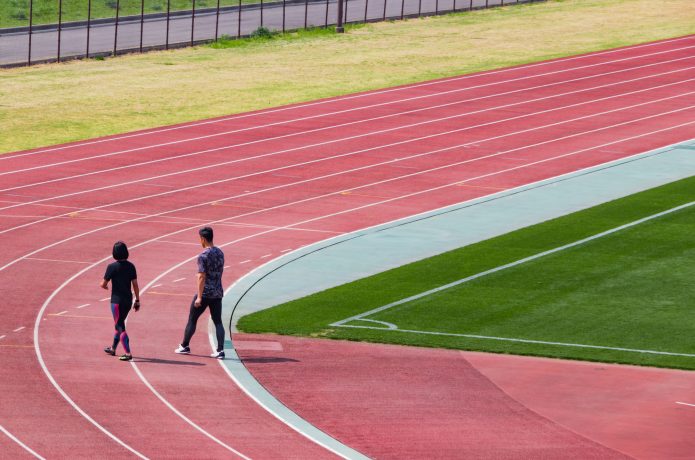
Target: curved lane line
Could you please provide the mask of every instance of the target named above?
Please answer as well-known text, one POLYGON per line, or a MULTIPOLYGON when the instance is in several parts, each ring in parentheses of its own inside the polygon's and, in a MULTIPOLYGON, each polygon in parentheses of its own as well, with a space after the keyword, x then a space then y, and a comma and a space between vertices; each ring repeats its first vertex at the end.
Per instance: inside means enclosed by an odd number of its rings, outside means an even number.
MULTIPOLYGON (((695 108, 695 106, 690 106, 685 108, 674 110, 592 130, 520 147, 473 159, 449 164, 368 184, 280 205, 270 208, 261 209, 236 216, 235 218, 244 217, 258 213, 306 202, 325 197, 398 180, 448 168, 455 166, 482 160, 516 151, 538 146, 577 136, 604 130, 644 120, 695 108)), ((157 216, 200 206, 201 205, 193 205, 179 209, 153 214, 106 226, 78 234, 50 244, 17 258, 1 267, 1 271, 35 254, 68 241, 107 229, 157 216)), ((677 125, 637 135, 611 142, 534 162, 490 174, 492 175, 510 171, 548 161, 569 156, 626 141, 686 126, 695 122, 688 122, 677 125)), ((302 181, 290 185, 295 185, 341 174, 345 172, 340 172, 302 181)), ((443 186, 443 188, 490 176, 483 175, 443 186)), ((199 225, 195 225, 159 237, 163 238, 199 227, 199 225)), ((237 197, 283 188, 284 185, 242 195, 237 197)), ((439 151, 451 150, 468 144, 462 144, 457 146, 437 150, 439 151)), ((224 222, 230 219, 222 219, 214 222, 224 222)), ((442 187, 438 187, 430 190, 437 190, 442 187)))
POLYGON ((25 450, 36 458, 42 460, 46 459, 40 455, 33 450, 12 434, 1 425, 0 426, 0 430, 6 435, 13 441, 25 450))
MULTIPOLYGON (((68 279, 47 298, 37 315, 34 327, 34 347, 42 369, 49 380, 68 403, 79 413, 109 437, 141 458, 146 458, 109 432, 95 421, 70 398, 55 380, 45 364, 42 357, 39 344, 39 329, 43 315, 51 300, 66 286, 80 275, 111 258, 106 257, 79 271, 68 279)), ((456 185, 463 181, 458 181, 444 185, 357 207, 310 219, 293 224, 268 230, 227 243, 219 246, 225 246, 261 235, 323 219, 391 202, 456 185)), ((584 149, 522 165, 467 179, 469 181, 504 173, 562 158, 626 141, 651 135, 660 132, 668 131, 683 126, 695 124, 694 121, 662 129, 603 144, 598 146, 584 149)), ((163 237, 189 230, 184 229, 136 244, 133 248, 142 246, 163 237)), ((195 256, 173 267, 148 284, 152 284, 163 276, 195 258, 195 256)), ((226 219, 209 222, 212 224, 226 221, 226 219)), ((261 211, 267 211, 275 208, 269 208, 261 211)))
MULTIPOLYGON (((532 113, 457 129, 445 132, 397 142, 393 143, 350 152, 329 157, 325 157, 296 164, 250 173, 240 176, 195 185, 156 194, 143 196, 117 202, 84 209, 82 211, 90 211, 166 195, 228 182, 301 166, 354 155, 366 152, 423 140, 482 127, 551 112, 558 110, 622 96, 623 94, 618 96, 612 96, 570 105, 559 108, 554 108, 532 113)), ((692 91, 676 95, 610 110, 602 112, 598 112, 583 116, 543 125, 475 141, 473 144, 477 145, 486 142, 527 132, 539 130, 572 122, 639 107, 689 95, 695 93, 692 91)), ((0 230, 0 234, 6 233, 40 223, 70 215, 73 211, 61 215, 48 217, 6 229, 0 230)), ((395 161, 400 161, 437 152, 441 151, 430 151, 419 154, 370 165, 364 168, 374 167, 395 161)), ((216 201, 224 201, 265 192, 270 188, 221 199, 216 201)), ((148 216, 155 217, 168 213, 205 205, 204 204, 195 205, 148 216)), ((313 178, 307 180, 280 185, 273 188, 280 188, 294 185, 304 182, 319 179, 313 178)), ((551 142, 588 133, 593 131, 586 131, 569 136, 553 139, 551 142)), ((465 146, 471 143, 457 144, 442 151, 465 146)), ((669 86, 694 80, 691 79, 662 86, 669 86)), ((654 88, 634 91, 628 94, 643 92, 654 88)), ((19 204, 6 207, 1 210, 24 205, 19 204)), ((624 122, 628 123, 650 118, 650 117, 624 122)), ((604 129, 621 125, 620 123, 599 129, 604 129)), ((403 128, 402 127, 384 130, 389 131, 403 128)), ((363 137, 359 135, 345 139, 363 137)), ((302 147, 287 150, 301 150, 302 147)), ((0 272, 8 266, 0 267, 0 272)), ((672 112, 663 112, 667 114, 672 112)), ((344 171, 340 174, 350 171, 344 171)))
MULTIPOLYGON (((156 176, 71 193, 27 202, 23 202, 0 208, 2 210, 106 189, 190 172, 237 163, 318 146, 336 142, 343 142, 355 137, 351 136, 317 144, 309 144, 303 147, 282 150, 208 165, 156 176)), ((120 170, 134 168, 220 150, 242 146, 247 144, 234 144, 230 145, 132 164, 39 182, 0 189, 0 193, 90 176, 120 170)), ((583 89, 570 91, 508 104, 500 105, 474 111, 461 113, 455 116, 467 116, 555 98, 634 82, 690 70, 695 67, 685 67, 685 68, 673 70, 596 86, 583 89)), ((507 95, 520 92, 533 90, 605 75, 689 59, 694 57, 686 57, 647 65, 570 80, 505 92, 492 95, 465 99, 438 105, 430 106, 406 112, 401 112, 385 116, 362 120, 369 121, 454 105, 507 95)), ((556 110, 633 94, 688 82, 693 79, 688 79, 634 91, 625 92, 597 99, 555 108, 551 110, 556 110)), ((383 130, 357 135, 361 137, 376 134, 381 134, 383 130)), ((511 118, 521 118, 539 113, 535 112, 511 118)), ((421 124, 448 119, 448 118, 429 120, 421 124)), ((401 130, 420 124, 400 126, 401 130)), ((339 127, 345 125, 333 125, 339 127)), ((400 129, 396 127, 391 130, 400 129)))
MULTIPOLYGON (((95 159, 102 158, 159 147, 174 145, 189 142, 197 141, 260 128, 272 126, 283 123, 279 122, 257 127, 234 130, 176 141, 173 141, 155 145, 136 148, 59 162, 0 173, 0 176, 30 171, 95 159)), ((475 89, 481 87, 498 85, 533 78, 567 72, 574 70, 603 65, 635 59, 647 57, 659 54, 664 54, 687 49, 695 48, 695 45, 638 56, 620 59, 613 61, 608 61, 605 63, 593 64, 541 74, 536 74, 511 80, 506 80, 498 82, 455 90, 456 91, 475 89)), ((303 134, 312 133, 351 125, 388 117, 390 116, 384 116, 369 119, 335 125, 327 127, 310 129, 305 131, 252 141, 236 145, 241 146, 250 145, 263 142, 297 136, 303 134)), ((363 110, 372 106, 365 106, 349 110, 363 110)), ((689 59, 693 56, 687 56, 680 59, 689 59)), ((305 119, 315 118, 318 116, 312 116, 305 119)), ((584 78, 593 78, 593 76, 588 76, 584 78)), ((562 85, 563 81, 557 83, 562 85)), ((617 73, 622 71, 614 71, 617 73)))
POLYGON ((227 121, 234 119, 239 119, 296 109, 298 109, 337 102, 410 89, 441 84, 478 77, 510 72, 515 70, 533 68, 561 62, 566 62, 628 51, 682 41, 692 40, 695 36, 691 35, 682 37, 644 44, 631 46, 566 58, 561 58, 544 62, 519 66, 469 75, 441 79, 435 81, 381 90, 302 104, 243 115, 236 115, 219 119, 211 120, 139 133, 129 134, 64 146, 57 147, 8 156, 0 156, 0 161, 20 157, 85 146, 154 134, 227 121))

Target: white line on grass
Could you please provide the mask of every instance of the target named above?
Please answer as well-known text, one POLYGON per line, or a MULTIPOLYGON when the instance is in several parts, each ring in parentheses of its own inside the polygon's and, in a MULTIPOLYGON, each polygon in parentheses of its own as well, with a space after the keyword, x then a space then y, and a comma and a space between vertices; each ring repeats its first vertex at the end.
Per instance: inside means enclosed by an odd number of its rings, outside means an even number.
POLYGON ((538 259, 542 257, 568 249, 617 232, 672 213, 689 207, 695 205, 695 201, 693 201, 643 218, 588 237, 568 244, 545 251, 519 260, 478 273, 442 286, 405 298, 351 317, 331 324, 331 326, 342 326, 349 322, 356 320, 360 320, 365 321, 367 316, 390 309, 399 305, 407 303, 473 280, 516 266, 538 259))
POLYGON ((624 348, 582 344, 533 340, 529 339, 510 338, 502 337, 467 334, 450 333, 427 331, 400 329, 395 329, 379 327, 348 325, 338 325, 338 327, 377 330, 399 332, 427 335, 445 336, 467 338, 525 343, 571 347, 597 349, 638 353, 695 358, 695 354, 680 353, 650 350, 624 348))

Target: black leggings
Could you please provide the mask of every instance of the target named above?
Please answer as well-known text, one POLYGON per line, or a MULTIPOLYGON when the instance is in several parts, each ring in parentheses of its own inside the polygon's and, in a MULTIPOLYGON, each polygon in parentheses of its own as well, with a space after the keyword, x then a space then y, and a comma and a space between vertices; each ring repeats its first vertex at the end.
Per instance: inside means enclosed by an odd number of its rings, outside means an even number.
POLYGON ((195 302, 197 298, 197 293, 193 298, 190 308, 188 322, 185 329, 184 338, 180 345, 185 347, 189 346, 190 341, 196 331, 197 321, 204 311, 209 307, 212 321, 215 325, 218 346, 216 351, 223 351, 224 347, 225 333, 221 318, 222 308, 222 298, 202 298, 200 307, 195 307, 195 302))

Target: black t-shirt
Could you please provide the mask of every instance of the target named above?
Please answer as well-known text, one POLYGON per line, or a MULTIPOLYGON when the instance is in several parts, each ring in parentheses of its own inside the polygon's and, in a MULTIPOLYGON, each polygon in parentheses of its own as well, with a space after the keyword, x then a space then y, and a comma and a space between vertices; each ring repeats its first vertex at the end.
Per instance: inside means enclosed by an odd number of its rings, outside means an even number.
POLYGON ((108 265, 104 277, 105 280, 112 282, 112 286, 111 303, 130 306, 132 302, 131 284, 132 280, 137 279, 136 268, 132 263, 126 260, 114 262, 108 265))

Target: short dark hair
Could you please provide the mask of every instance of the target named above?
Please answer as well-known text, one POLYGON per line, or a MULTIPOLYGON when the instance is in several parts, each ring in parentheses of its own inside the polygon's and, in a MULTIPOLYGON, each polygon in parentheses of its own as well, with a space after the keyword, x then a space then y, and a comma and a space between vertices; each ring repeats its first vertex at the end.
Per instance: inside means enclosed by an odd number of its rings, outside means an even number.
POLYGON ((118 241, 114 244, 112 254, 114 259, 119 260, 127 260, 129 256, 128 249, 126 245, 123 241, 118 241))
POLYGON ((213 242, 213 231, 211 227, 204 227, 199 230, 199 235, 205 239, 209 242, 213 242))

